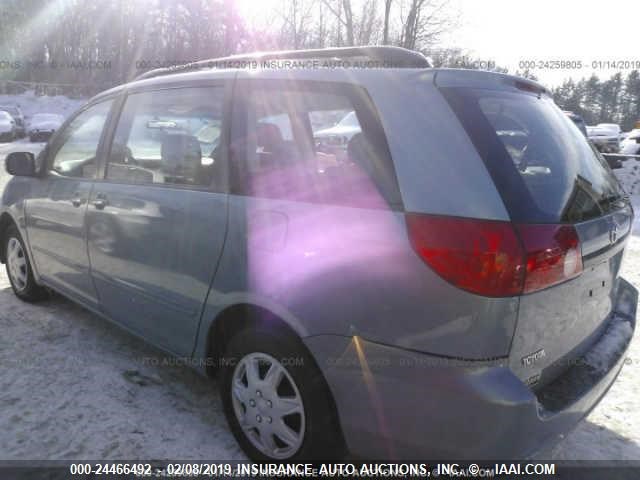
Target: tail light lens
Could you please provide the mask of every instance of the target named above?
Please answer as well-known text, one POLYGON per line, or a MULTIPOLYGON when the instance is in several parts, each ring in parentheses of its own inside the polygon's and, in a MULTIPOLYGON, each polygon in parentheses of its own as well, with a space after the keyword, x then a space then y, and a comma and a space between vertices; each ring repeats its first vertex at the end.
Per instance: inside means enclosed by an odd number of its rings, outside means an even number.
POLYGON ((523 292, 528 293, 548 287, 578 276, 582 271, 582 255, 578 236, 574 227, 570 225, 520 224, 517 228, 527 253, 525 282, 523 292))
POLYGON ((521 294, 522 290, 524 271, 524 257, 522 247, 511 224, 507 222, 490 221, 414 214, 408 214, 406 218, 409 234, 413 248, 430 267, 443 278, 458 287, 484 296, 509 296, 521 294))
POLYGON ((498 297, 519 295, 542 289, 577 276, 582 270, 582 261, 578 235, 571 225, 514 225, 510 222, 494 221, 417 214, 407 214, 406 219, 409 236, 413 248, 423 261, 445 280, 462 289, 484 296, 498 297))

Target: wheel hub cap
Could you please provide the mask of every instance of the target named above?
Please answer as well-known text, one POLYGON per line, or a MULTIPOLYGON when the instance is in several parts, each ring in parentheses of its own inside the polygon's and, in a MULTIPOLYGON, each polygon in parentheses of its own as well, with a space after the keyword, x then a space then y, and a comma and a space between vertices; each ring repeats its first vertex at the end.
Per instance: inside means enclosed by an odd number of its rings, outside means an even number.
POLYGON ((10 238, 7 244, 6 258, 9 275, 16 289, 20 291, 24 290, 26 288, 28 279, 27 268, 27 260, 23 249, 18 239, 14 238, 10 238))
POLYGON ((232 378, 232 400, 235 415, 246 436, 256 448, 266 455, 273 458, 282 459, 290 457, 298 451, 302 444, 305 432, 305 417, 302 399, 296 384, 282 364, 270 355, 262 353, 253 353, 245 356, 236 366, 232 378))

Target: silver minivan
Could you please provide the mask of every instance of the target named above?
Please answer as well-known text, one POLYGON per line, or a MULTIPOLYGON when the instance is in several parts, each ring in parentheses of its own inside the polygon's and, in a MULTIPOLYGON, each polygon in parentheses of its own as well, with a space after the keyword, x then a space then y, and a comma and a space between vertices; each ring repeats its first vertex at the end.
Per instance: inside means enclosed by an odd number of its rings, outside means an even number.
POLYGON ((217 378, 229 426, 248 456, 259 461, 337 460, 347 452, 362 459, 496 459, 529 457, 554 444, 597 404, 619 373, 635 326, 637 291, 618 275, 633 218, 630 202, 605 162, 537 82, 490 72, 432 69, 422 55, 393 47, 366 47, 231 57, 148 73, 138 80, 97 95, 58 130, 40 155, 15 151, 5 161, 12 178, 3 192, 0 214, 0 252, 16 296, 34 302, 54 290, 217 378), (345 117, 351 118, 349 136, 325 135, 345 117))

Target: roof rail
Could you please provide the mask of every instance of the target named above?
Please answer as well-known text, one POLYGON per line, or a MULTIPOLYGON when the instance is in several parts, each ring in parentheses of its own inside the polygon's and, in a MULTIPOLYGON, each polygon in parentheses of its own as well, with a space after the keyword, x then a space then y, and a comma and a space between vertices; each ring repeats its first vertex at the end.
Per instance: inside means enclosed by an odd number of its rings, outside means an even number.
POLYGON ((165 75, 209 68, 235 68, 249 62, 262 62, 274 60, 307 60, 332 59, 337 61, 343 59, 360 57, 379 64, 381 68, 430 68, 431 64, 425 56, 418 52, 395 46, 364 46, 360 47, 347 47, 333 48, 249 53, 205 60, 170 67, 151 70, 138 76, 135 80, 140 80, 165 75))

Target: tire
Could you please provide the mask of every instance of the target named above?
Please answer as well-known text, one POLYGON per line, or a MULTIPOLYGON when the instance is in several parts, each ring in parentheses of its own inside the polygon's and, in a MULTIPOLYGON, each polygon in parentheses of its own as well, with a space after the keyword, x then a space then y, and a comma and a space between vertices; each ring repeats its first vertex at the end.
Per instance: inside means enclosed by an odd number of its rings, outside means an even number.
POLYGON ((28 302, 36 302, 44 299, 48 297, 48 293, 46 289, 35 282, 32 267, 22 238, 15 225, 10 225, 6 231, 4 244, 5 262, 6 271, 12 288, 15 295, 22 300, 28 302))
POLYGON ((313 359, 298 339, 289 334, 282 334, 262 329, 248 329, 240 332, 232 337, 221 360, 220 371, 221 393, 224 410, 231 430, 244 452, 255 462, 298 462, 338 460, 344 457, 345 449, 333 401, 325 380, 313 359), (273 360, 277 362, 276 371, 283 370, 279 384, 275 389, 267 386, 265 379, 270 368, 274 368, 273 360), (247 365, 260 365, 258 373, 260 393, 251 387, 256 385, 256 381, 249 385, 247 365), (296 413, 280 416, 278 411, 290 410, 297 401, 303 406, 296 413), (284 423, 287 427, 288 443, 280 437, 284 423), (245 429, 239 422, 244 413, 245 429), (297 440, 289 432, 297 433, 297 440), (236 387, 237 395, 232 390, 232 386, 236 387))

